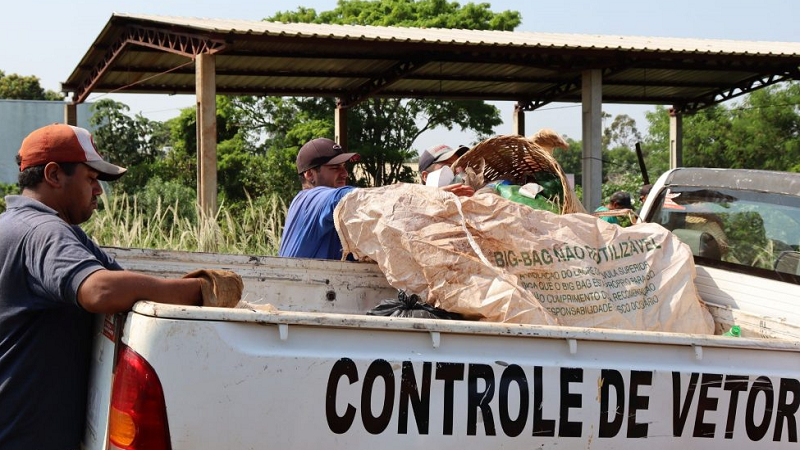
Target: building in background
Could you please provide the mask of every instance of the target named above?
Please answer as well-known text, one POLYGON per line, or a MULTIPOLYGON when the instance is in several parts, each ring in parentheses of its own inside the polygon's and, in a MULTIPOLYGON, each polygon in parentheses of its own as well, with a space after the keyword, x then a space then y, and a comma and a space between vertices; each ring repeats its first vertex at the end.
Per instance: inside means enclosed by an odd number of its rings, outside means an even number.
MULTIPOLYGON (((54 123, 65 123, 65 103, 61 101, 19 100, 10 100, 0 99, 0 182, 10 184, 16 184, 19 170, 15 160, 15 156, 20 148, 22 140, 32 131, 40 127, 54 123)), ((78 126, 89 129, 90 103, 77 105, 78 126)))

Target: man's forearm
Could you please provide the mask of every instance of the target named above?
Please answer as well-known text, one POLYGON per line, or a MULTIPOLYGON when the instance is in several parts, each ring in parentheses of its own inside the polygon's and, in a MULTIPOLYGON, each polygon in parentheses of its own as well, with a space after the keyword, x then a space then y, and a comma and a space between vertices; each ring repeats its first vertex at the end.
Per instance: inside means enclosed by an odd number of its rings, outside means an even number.
POLYGON ((128 311, 137 300, 148 300, 163 303, 189 305, 199 305, 201 301, 201 284, 204 280, 196 279, 165 279, 128 271, 119 271, 99 270, 88 276, 81 285, 78 291, 78 301, 85 310, 95 313, 112 313, 128 311))

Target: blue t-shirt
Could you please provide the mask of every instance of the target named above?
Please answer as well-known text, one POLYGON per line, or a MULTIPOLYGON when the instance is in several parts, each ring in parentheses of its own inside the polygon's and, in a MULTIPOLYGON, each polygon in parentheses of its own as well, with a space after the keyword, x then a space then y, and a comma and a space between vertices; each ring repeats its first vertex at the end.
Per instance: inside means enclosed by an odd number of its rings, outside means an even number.
POLYGON ((323 259, 342 259, 342 246, 335 228, 333 220, 333 211, 338 203, 344 196, 355 188, 351 186, 345 186, 340 188, 320 187, 302 190, 292 201, 287 215, 278 256, 323 259))
POLYGON ((115 261, 92 242, 78 226, 69 225, 57 216, 57 212, 37 201, 23 196, 7 196, 7 211, 0 215, 0 449, 8 450, 23 449, 78 449, 84 432, 92 332, 92 315, 79 306, 77 296, 78 287, 92 273, 100 269, 122 270, 115 261))

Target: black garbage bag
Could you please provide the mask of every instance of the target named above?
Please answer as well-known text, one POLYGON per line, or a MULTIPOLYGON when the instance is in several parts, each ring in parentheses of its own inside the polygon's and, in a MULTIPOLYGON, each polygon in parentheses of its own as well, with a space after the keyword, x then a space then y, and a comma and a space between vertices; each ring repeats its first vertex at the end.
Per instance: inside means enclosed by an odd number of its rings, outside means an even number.
POLYGON ((398 291, 398 295, 397 299, 388 299, 383 301, 373 309, 367 312, 367 315, 380 316, 404 317, 455 320, 462 320, 463 316, 461 314, 449 312, 432 306, 421 301, 419 297, 415 294, 408 295, 403 291, 398 291))

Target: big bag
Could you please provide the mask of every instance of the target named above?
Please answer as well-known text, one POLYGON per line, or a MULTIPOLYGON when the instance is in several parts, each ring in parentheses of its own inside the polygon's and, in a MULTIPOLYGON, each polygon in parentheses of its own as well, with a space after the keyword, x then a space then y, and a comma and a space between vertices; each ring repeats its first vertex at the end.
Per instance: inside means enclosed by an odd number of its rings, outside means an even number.
POLYGON ((666 229, 656 224, 639 224, 624 229, 586 214, 557 215, 512 202, 494 194, 479 194, 472 197, 459 197, 437 188, 408 184, 355 190, 342 199, 334 211, 334 221, 346 254, 351 253, 358 259, 370 258, 377 263, 393 287, 418 295, 433 306, 474 319, 511 323, 557 325, 708 334, 713 333, 713 319, 698 296, 694 284, 695 270, 691 250, 666 229))

